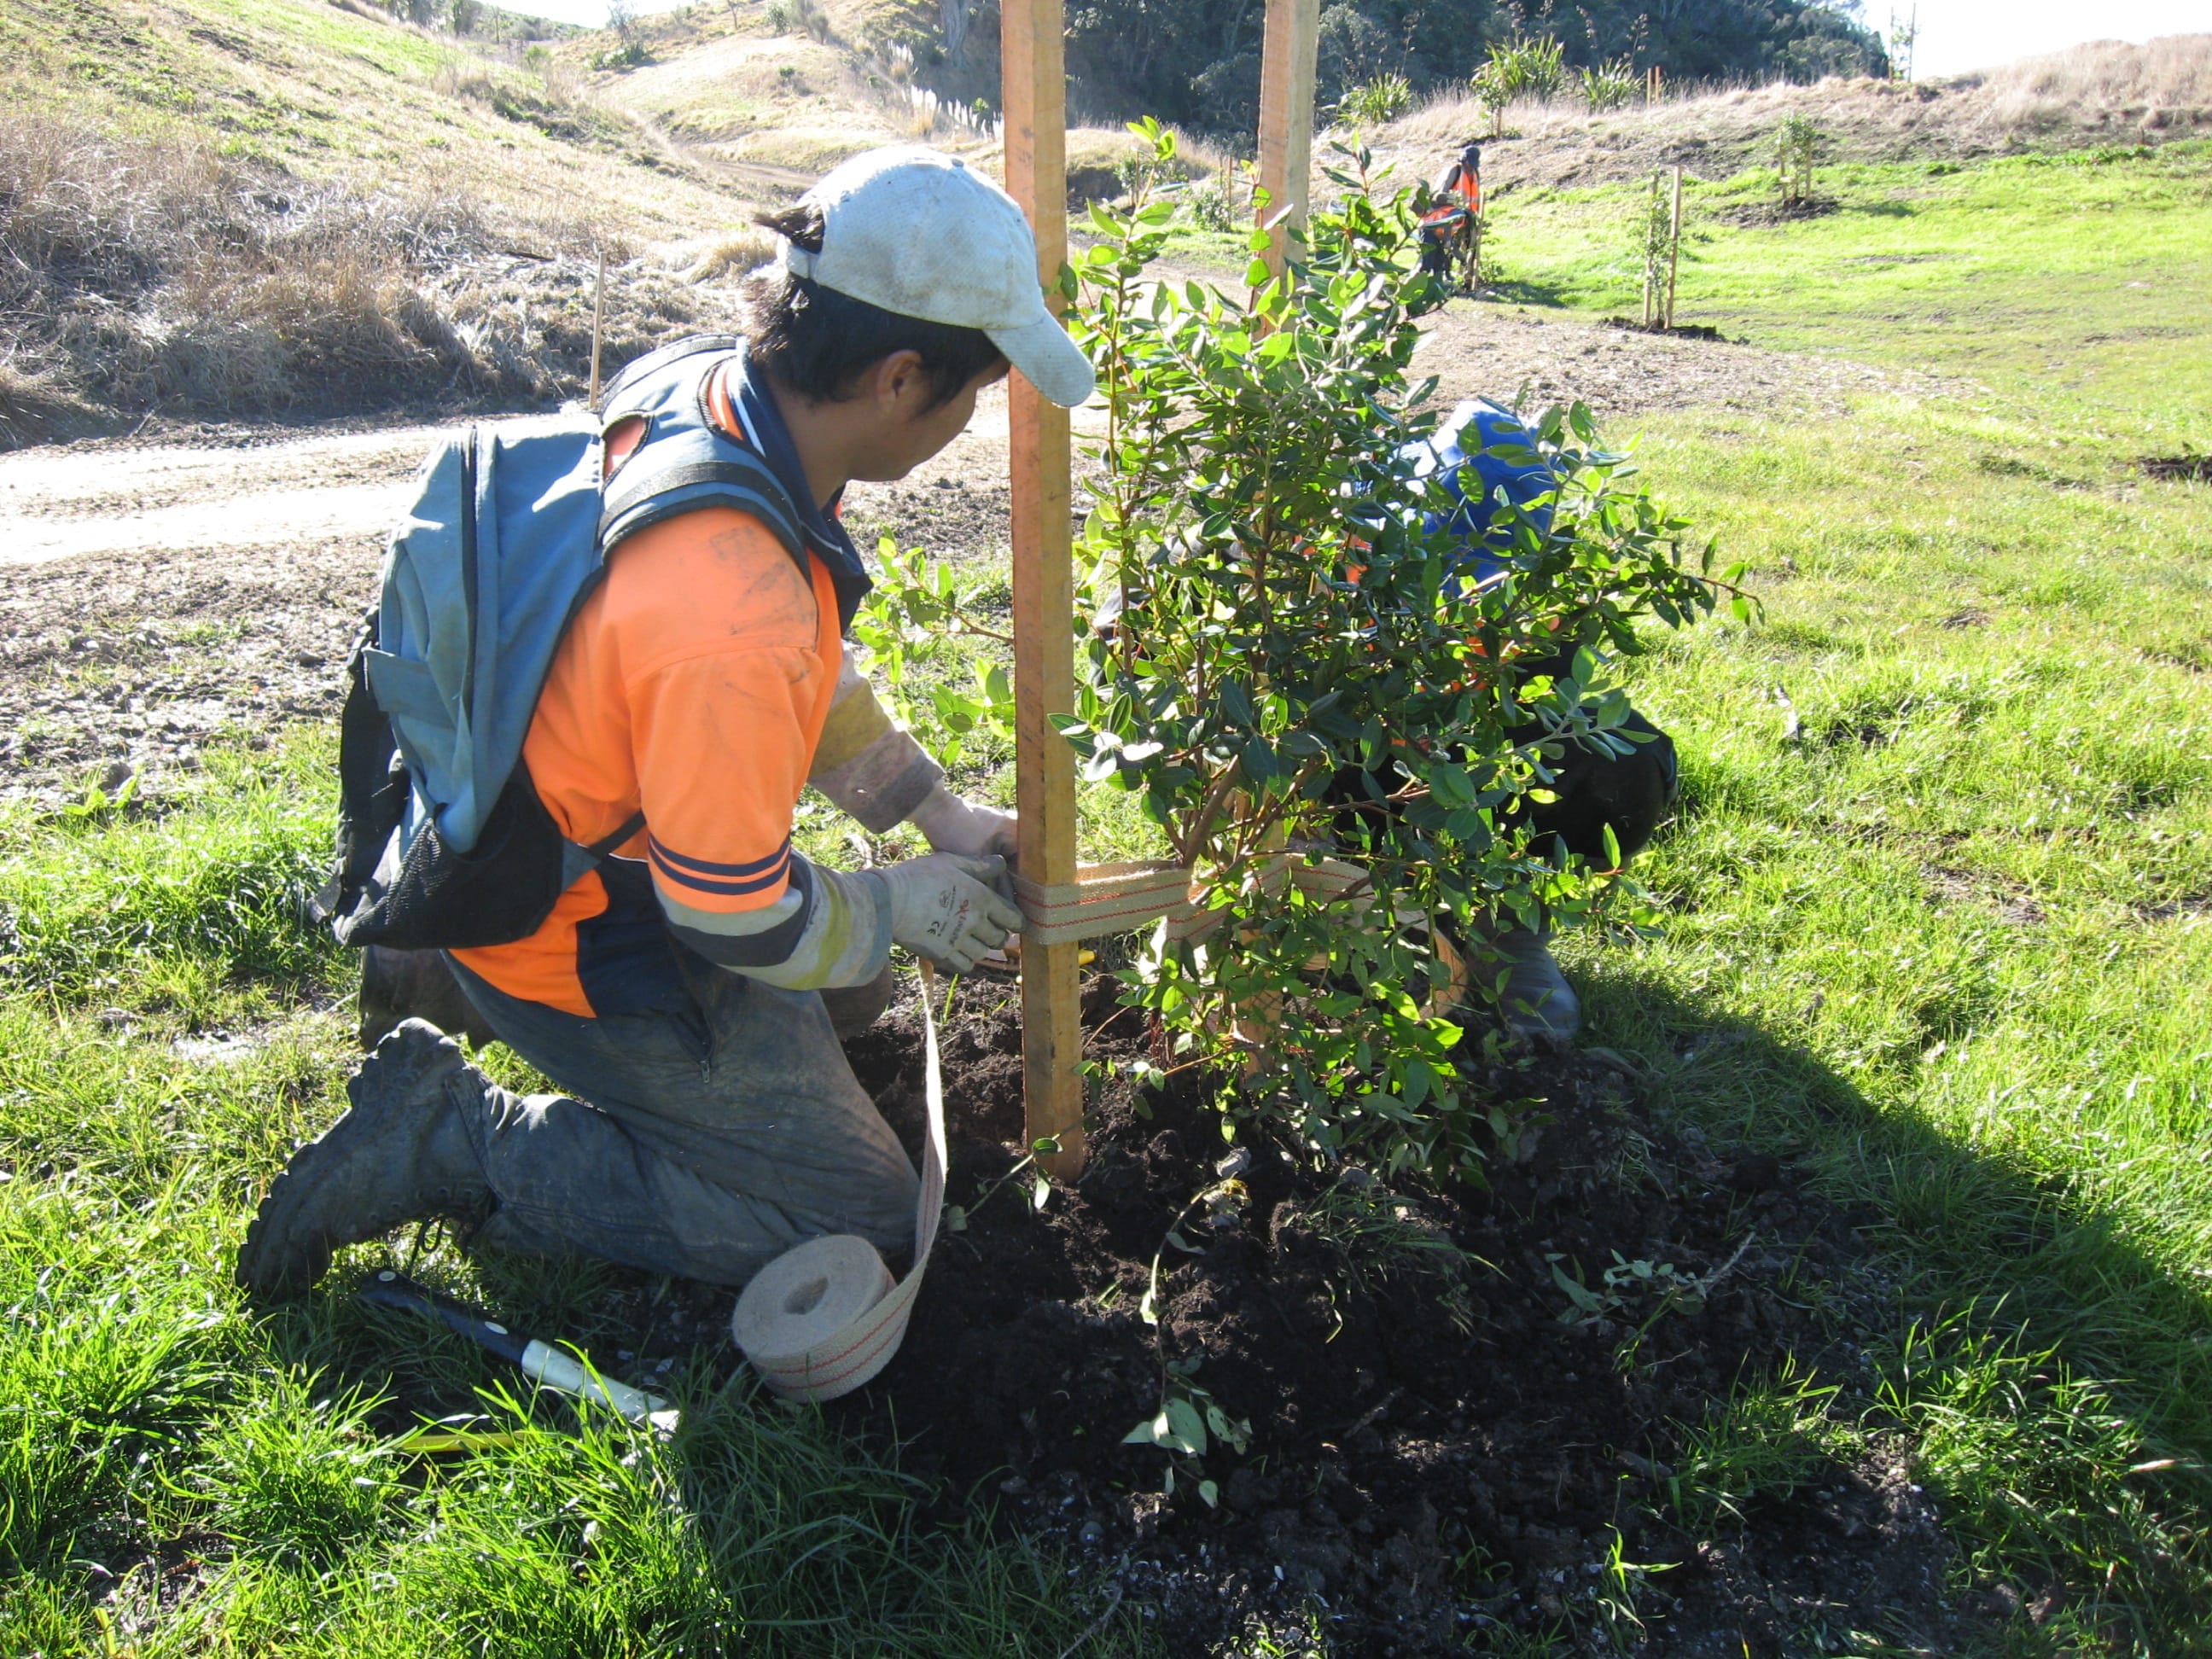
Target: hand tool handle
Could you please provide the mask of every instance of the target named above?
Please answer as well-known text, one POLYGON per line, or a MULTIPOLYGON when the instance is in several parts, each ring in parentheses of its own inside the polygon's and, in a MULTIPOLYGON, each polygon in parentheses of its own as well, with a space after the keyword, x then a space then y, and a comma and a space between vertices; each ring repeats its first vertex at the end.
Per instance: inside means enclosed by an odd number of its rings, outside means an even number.
POLYGON ((532 1339, 521 1353, 519 1364, 525 1375, 544 1385, 608 1407, 632 1421, 643 1424, 669 1409, 665 1401, 612 1380, 586 1371, 573 1355, 532 1339))

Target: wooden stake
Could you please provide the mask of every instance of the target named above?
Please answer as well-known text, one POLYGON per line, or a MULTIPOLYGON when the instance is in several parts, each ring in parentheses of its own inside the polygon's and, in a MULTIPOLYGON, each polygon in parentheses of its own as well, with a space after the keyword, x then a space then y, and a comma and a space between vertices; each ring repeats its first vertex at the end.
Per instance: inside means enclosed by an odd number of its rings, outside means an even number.
POLYGON ((1678 165, 1673 168, 1669 252, 1669 262, 1663 325, 1669 332, 1674 327, 1680 239, 1681 233, 1683 169, 1678 165))
POLYGON ((1319 0, 1268 0, 1263 52, 1259 145, 1259 183, 1269 198, 1264 217, 1273 219, 1288 205, 1291 212, 1274 230, 1266 259, 1273 274, 1281 275, 1292 236, 1302 236, 1310 198, 1310 170, 1317 55, 1319 0))
MULTIPOLYGON (((1017 372, 1009 380, 1009 404, 1019 863, 1024 876, 1049 886, 1077 879, 1073 756, 1050 718, 1073 708, 1071 434, 1068 413, 1047 401, 1017 372)), ((1002 99, 1006 187, 1030 219, 1038 246, 1041 277, 1055 313, 1062 304, 1057 284, 1066 252, 1064 25, 1062 0, 1002 0, 1002 99)), ((1042 1160, 1051 1174, 1067 1181, 1079 1174, 1085 1158, 1079 945, 1025 945, 1022 956, 1025 1124, 1029 1143, 1054 1139, 1060 1150, 1042 1160)))

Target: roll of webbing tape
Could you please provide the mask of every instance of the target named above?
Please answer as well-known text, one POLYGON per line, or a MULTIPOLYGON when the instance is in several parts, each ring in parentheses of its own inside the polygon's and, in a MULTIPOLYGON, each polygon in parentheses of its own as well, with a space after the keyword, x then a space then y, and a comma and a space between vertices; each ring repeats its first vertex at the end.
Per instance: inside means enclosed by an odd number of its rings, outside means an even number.
POLYGON ((830 1235, 811 1240, 774 1259, 744 1288, 732 1313, 733 1340, 769 1389, 783 1398, 803 1401, 829 1401, 863 1386, 886 1365, 902 1341, 940 1219, 947 1158, 941 1072, 933 1008, 933 983, 925 969, 922 993, 927 1127, 912 1264, 903 1279, 896 1279, 874 1247, 855 1235, 830 1235))

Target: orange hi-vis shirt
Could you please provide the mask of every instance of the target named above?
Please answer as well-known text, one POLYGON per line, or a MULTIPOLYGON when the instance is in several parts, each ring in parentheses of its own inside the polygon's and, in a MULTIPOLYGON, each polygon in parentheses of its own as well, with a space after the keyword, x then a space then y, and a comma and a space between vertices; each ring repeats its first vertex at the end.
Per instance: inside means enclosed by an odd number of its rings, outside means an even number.
MULTIPOLYGON (((814 897, 818 878, 790 847, 793 816, 837 694, 843 657, 838 592, 825 559, 810 555, 804 568, 759 520, 731 507, 708 506, 635 532, 611 550, 604 579, 578 610, 556 655, 524 746, 523 761, 555 823, 569 841, 589 845, 641 811, 647 827, 566 890, 535 934, 514 943, 453 951, 453 957, 504 993, 588 1018, 663 1005, 684 978, 672 926, 712 937, 718 921, 814 897)), ((787 925, 751 938, 763 962, 775 962, 807 920, 803 902, 787 925)), ((722 374, 715 377, 708 405, 726 432, 741 432, 722 374)), ((611 477, 636 438, 618 429, 609 441, 611 477)))
MULTIPOLYGON (((647 860, 653 882, 691 910, 731 912, 763 908, 783 896, 789 878, 791 826, 837 682, 842 653, 836 599, 826 567, 812 559, 807 574, 757 519, 728 507, 686 514, 642 531, 617 549, 604 580, 578 612, 556 658, 526 739, 523 757, 540 796, 562 834, 581 845, 607 836, 641 810, 649 827, 617 851, 617 859, 647 860)), ((606 878, 594 870, 568 889, 538 932, 522 942, 454 952, 457 959, 508 994, 589 1018, 596 1012, 580 977, 578 927, 609 911, 606 878)))
POLYGON ((1433 187, 1437 198, 1435 205, 1422 216, 1421 223, 1425 226, 1453 221, 1465 215, 1479 215, 1481 204, 1481 185, 1479 173, 1454 161, 1433 187))

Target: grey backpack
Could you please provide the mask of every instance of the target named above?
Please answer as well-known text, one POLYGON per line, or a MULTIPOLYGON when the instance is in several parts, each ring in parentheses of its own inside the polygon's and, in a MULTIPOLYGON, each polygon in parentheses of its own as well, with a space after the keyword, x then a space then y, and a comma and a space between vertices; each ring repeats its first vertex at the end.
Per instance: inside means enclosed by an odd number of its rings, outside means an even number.
POLYGON ((731 337, 699 337, 665 346, 633 362, 607 389, 602 413, 465 428, 439 446, 422 465, 417 497, 390 540, 379 605, 370 612, 349 661, 349 689, 342 716, 337 867, 313 907, 343 943, 407 950, 465 948, 507 942, 535 933, 562 891, 643 827, 642 813, 589 847, 563 838, 539 799, 521 756, 538 699, 568 623, 604 574, 608 556, 624 537, 681 513, 708 506, 733 506, 761 520, 805 568, 807 557, 790 498, 763 459, 713 426, 704 407, 707 375, 738 345, 731 337), (604 434, 635 417, 647 421, 644 436, 603 490, 604 434))

